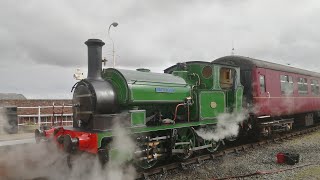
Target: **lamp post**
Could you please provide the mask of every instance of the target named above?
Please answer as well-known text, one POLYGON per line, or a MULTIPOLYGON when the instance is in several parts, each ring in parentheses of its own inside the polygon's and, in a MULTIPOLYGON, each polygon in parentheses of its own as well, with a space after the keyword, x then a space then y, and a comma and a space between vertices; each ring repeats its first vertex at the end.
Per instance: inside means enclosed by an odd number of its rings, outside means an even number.
POLYGON ((112 52, 113 58, 113 68, 115 68, 115 53, 114 46, 114 42, 110 35, 110 30, 111 26, 116 27, 118 26, 118 23, 117 22, 113 22, 112 25, 111 23, 108 29, 108 35, 112 42, 113 51, 112 49, 113 54, 112 52))

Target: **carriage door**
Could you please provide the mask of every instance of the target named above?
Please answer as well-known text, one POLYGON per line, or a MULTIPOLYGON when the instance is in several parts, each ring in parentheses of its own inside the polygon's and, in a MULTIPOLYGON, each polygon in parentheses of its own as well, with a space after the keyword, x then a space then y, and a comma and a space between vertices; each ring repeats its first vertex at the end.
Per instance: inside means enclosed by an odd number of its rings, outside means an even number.
POLYGON ((256 103, 260 108, 259 114, 264 115, 269 115, 270 113, 270 107, 269 109, 271 95, 267 86, 268 86, 267 79, 267 73, 265 69, 259 69, 258 72, 258 78, 257 76, 258 83, 257 92, 256 103))

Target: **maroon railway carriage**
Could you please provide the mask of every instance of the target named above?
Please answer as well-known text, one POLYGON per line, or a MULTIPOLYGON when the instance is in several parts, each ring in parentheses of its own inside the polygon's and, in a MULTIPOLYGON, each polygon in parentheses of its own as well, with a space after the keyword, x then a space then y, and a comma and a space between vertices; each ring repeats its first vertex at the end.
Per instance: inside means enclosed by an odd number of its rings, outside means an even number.
POLYGON ((241 71, 240 75, 241 82, 244 87, 244 106, 251 110, 251 120, 257 122, 264 134, 269 134, 273 131, 289 130, 294 126, 308 126, 314 124, 314 120, 318 119, 320 110, 320 98, 319 91, 320 73, 313 72, 278 64, 240 56, 226 56, 213 61, 216 62, 239 66, 241 71))

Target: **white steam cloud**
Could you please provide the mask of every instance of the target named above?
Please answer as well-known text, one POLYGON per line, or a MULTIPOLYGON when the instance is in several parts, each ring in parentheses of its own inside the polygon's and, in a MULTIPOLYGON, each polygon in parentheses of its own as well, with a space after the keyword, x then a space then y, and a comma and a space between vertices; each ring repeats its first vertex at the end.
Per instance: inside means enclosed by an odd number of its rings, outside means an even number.
POLYGON ((6 127, 10 127, 9 126, 8 120, 5 108, 1 107, 0 108, 0 134, 4 134, 7 133, 5 130, 6 127))
POLYGON ((195 131, 200 137, 206 140, 211 140, 218 141, 227 138, 233 137, 238 135, 239 131, 239 124, 247 118, 247 113, 242 112, 238 113, 239 112, 235 112, 230 114, 226 113, 220 114, 217 118, 218 121, 216 127, 213 129, 202 128, 198 130, 195 131))
MULTIPOLYGON (((114 134, 113 132, 114 136, 113 140, 111 144, 111 147, 115 149, 119 155, 120 156, 117 156, 115 160, 111 159, 110 160, 106 168, 107 170, 107 179, 124 180, 131 180, 135 179, 136 175, 136 173, 135 168, 131 165, 122 166, 130 159, 122 158, 125 157, 129 157, 133 155, 135 148, 136 150, 136 145, 125 128, 122 127, 117 123, 113 126, 114 134)), ((116 123, 122 120, 120 119, 116 119, 116 123)))
POLYGON ((59 176, 63 177, 66 173, 67 167, 66 163, 63 163, 66 156, 66 154, 56 150, 56 147, 52 144, 41 143, 37 145, 31 144, 22 145, 6 147, 5 149, 1 149, 0 166, 0 179, 32 179, 38 177, 44 177, 50 175, 56 175, 51 179, 57 179, 54 177, 58 176, 55 172, 59 172, 59 176))
MULTIPOLYGON (((0 179, 32 179, 42 177, 49 180, 58 180, 62 179, 75 180, 85 180, 89 179, 100 180, 133 180, 136 176, 136 171, 133 165, 127 165, 127 159, 110 160, 105 166, 102 166, 97 156, 86 153, 83 153, 79 155, 72 156, 72 168, 69 168, 67 164, 67 158, 68 154, 57 148, 54 143, 43 142, 39 144, 31 144, 15 146, 12 146, 0 149, 1 156, 0 157, 0 179)), ((132 141, 125 128, 115 125, 114 132, 115 137, 112 142, 113 148, 117 149, 119 154, 131 153, 135 148, 135 143, 132 141)))

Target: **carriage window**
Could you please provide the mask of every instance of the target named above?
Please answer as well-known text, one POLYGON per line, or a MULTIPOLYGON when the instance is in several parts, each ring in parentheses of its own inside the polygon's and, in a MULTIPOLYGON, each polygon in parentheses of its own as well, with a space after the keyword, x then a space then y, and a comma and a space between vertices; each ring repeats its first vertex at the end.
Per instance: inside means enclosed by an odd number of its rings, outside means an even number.
POLYGON ((281 93, 284 95, 289 95, 293 94, 293 80, 292 76, 284 75, 280 75, 280 79, 281 93))
POLYGON ((319 95, 319 84, 318 80, 311 80, 311 90, 313 95, 319 95))
POLYGON ((227 89, 232 88, 233 84, 233 75, 235 74, 235 70, 230 68, 221 68, 220 71, 220 87, 224 89, 227 89))
POLYGON ((308 88, 307 79, 305 78, 298 78, 298 93, 303 95, 304 94, 308 94, 308 88))
POLYGON ((260 93, 265 93, 266 92, 265 77, 264 75, 260 75, 260 93))

